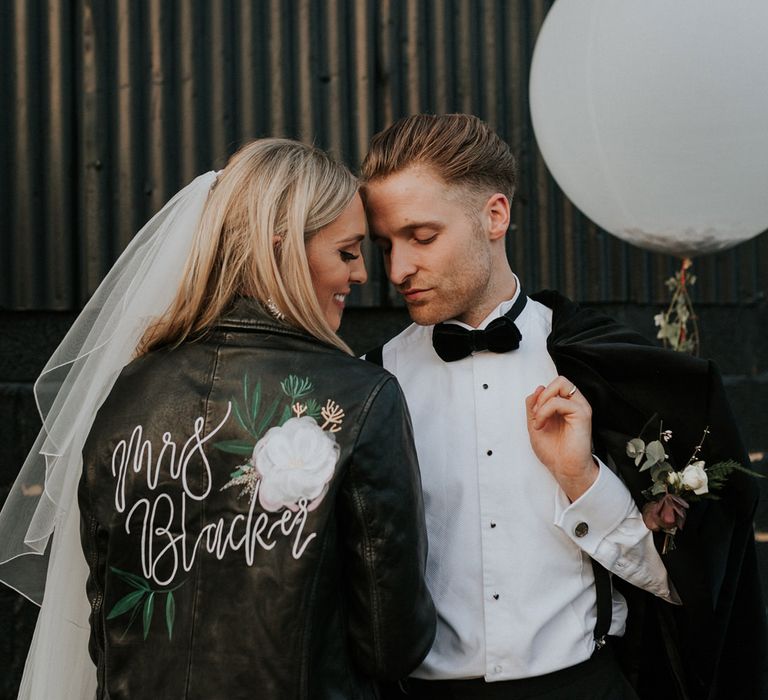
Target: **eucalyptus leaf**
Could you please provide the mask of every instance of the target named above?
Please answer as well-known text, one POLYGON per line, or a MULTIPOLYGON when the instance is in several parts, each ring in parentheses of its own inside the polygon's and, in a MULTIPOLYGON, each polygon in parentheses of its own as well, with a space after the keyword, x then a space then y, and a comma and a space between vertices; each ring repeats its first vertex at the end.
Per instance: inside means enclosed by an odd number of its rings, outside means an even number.
POLYGON ((663 445, 658 439, 649 443, 646 447, 645 453, 647 459, 651 460, 653 464, 661 462, 667 458, 667 456, 663 445))
POLYGON ((662 482, 656 481, 651 488, 651 495, 653 496, 661 494, 667 491, 666 485, 662 482))
POLYGON ((643 440, 639 438, 634 438, 627 443, 626 450, 626 454, 631 458, 635 459, 643 456, 645 449, 645 444, 643 440))

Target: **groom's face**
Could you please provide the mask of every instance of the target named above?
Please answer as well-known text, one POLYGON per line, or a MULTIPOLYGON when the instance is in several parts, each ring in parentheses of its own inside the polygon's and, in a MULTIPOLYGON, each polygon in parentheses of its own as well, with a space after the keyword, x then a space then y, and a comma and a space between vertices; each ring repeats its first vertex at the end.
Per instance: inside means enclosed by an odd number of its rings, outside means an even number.
POLYGON ((477 195, 471 195, 463 187, 446 183, 428 167, 417 165, 365 184, 364 199, 372 239, 383 251, 386 270, 390 280, 403 297, 413 320, 420 325, 429 325, 453 318, 464 321, 471 319, 473 309, 479 308, 488 290, 491 272, 491 252, 489 238, 481 216, 482 202, 472 212, 471 203, 477 195))

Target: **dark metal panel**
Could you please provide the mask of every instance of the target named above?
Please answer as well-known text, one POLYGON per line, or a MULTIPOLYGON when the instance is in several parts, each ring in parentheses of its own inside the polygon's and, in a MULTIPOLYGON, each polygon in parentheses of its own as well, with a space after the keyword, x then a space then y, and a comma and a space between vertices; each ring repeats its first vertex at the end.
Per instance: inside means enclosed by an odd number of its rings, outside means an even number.
MULTIPOLYGON (((668 297, 663 281, 678 267, 675 259, 634 249, 595 227, 565 198, 549 174, 535 144, 528 109, 528 75, 534 43, 551 1, 457 0, 191 0, 176 3, 162 0, 10 0, 0 5, 0 58, 15 69, 0 74, 0 96, 4 103, 0 154, 11 167, 0 173, 0 188, 8 205, 0 208, 0 307, 66 309, 82 304, 131 237, 171 194, 203 170, 220 167, 245 139, 267 135, 284 135, 318 143, 358 167, 371 135, 404 114, 421 111, 476 113, 487 121, 511 144, 519 159, 519 178, 507 251, 527 287, 554 286, 585 301, 661 303, 668 297)), ((763 298, 768 284, 768 245, 766 234, 731 251, 695 261, 699 279, 693 293, 699 303, 745 303, 763 298)), ((368 306, 401 303, 387 284, 378 254, 366 245, 370 284, 355 294, 351 302, 368 306)))
POLYGON ((0 163, 5 164, 0 170, 0 307, 9 305, 11 300, 16 298, 10 272, 15 267, 14 250, 15 230, 13 224, 12 209, 15 205, 15 190, 16 176, 11 174, 14 161, 13 142, 9 135, 15 134, 15 120, 11 105, 13 104, 13 78, 16 72, 16 64, 12 39, 14 32, 12 6, 8 3, 0 3, 0 66, 5 67, 0 72, 0 134, 5 135, 0 137, 0 163))
POLYGON ((66 306, 75 304, 73 248, 73 175, 71 99, 63 86, 71 81, 69 4, 55 0, 32 2, 16 1, 2 6, 2 77, 0 81, 2 100, 2 204, 0 218, 1 269, 0 306, 19 305, 23 307, 66 306))

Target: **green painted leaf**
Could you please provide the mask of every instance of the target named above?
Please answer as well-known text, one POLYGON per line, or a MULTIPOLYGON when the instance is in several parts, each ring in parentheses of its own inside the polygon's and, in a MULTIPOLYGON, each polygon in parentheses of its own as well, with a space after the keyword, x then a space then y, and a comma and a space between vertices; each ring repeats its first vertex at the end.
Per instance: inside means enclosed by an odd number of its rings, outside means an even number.
POLYGON ((219 450, 227 453, 250 456, 252 453, 255 445, 251 442, 240 440, 225 440, 213 444, 213 447, 219 450))
POLYGON ((251 402, 251 419, 252 423, 254 423, 259 411, 259 409, 261 398, 261 382, 257 381, 256 385, 251 402))
POLYGON ((283 425, 286 421, 290 419, 292 415, 292 411, 289 405, 286 405, 280 418, 279 425, 283 425))
POLYGON ((143 616, 143 637, 145 641, 148 636, 153 613, 155 592, 151 592, 144 603, 143 616))
POLYGON ((304 396, 313 390, 313 385, 308 377, 301 379, 296 398, 300 398, 304 396))
MULTIPOLYGON (((265 413, 260 422, 256 430, 256 434, 259 438, 261 436, 269 424, 273 419, 279 405, 280 399, 275 399, 275 400, 269 409, 265 413)), ((290 407, 288 410, 290 411, 290 407)))
POLYGON ((230 479, 234 479, 244 474, 244 472, 242 468, 240 468, 230 473, 230 479))
POLYGON ((246 371, 243 382, 243 391, 244 407, 248 407, 250 403, 248 397, 248 375, 246 371))
POLYGON ((313 387, 309 377, 300 378, 295 375, 289 375, 286 379, 281 382, 281 386, 285 394, 290 397, 292 403, 303 396, 312 391, 313 387))
POLYGON ((249 423, 246 422, 243 417, 238 404, 236 401, 233 401, 233 409, 237 420, 243 429, 247 432, 252 434, 252 430, 249 423))
POLYGON ((139 604, 148 591, 145 590, 137 590, 126 595, 117 602, 110 611, 107 616, 107 620, 110 620, 127 612, 139 604))
POLYGON ((316 399, 311 398, 306 401, 307 415, 316 419, 321 419, 321 408, 319 404, 316 399))
POLYGON ((166 624, 169 640, 172 640, 172 635, 176 611, 175 600, 172 592, 168 591, 166 598, 165 614, 166 616, 166 624))
POLYGON ((115 567, 110 567, 110 569, 117 577, 135 587, 148 591, 150 590, 149 583, 143 578, 139 576, 122 570, 115 567))

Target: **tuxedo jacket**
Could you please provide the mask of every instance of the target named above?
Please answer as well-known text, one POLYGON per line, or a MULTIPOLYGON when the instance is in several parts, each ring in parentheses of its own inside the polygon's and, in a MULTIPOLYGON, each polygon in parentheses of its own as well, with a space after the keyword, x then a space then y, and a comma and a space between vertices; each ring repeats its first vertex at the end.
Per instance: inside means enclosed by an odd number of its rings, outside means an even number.
MULTIPOLYGON (((768 654, 765 611, 757 568, 753 526, 758 491, 755 478, 733 471, 716 499, 703 499, 691 504, 684 527, 675 536, 675 549, 662 556, 683 606, 674 606, 616 579, 615 583, 628 600, 629 612, 626 634, 618 643, 625 671, 643 698, 739 699, 768 698, 768 654)), ((674 433, 666 448, 674 467, 682 469, 708 426, 710 431, 699 456, 709 466, 730 458, 748 467, 749 461, 725 396, 719 372, 712 362, 665 350, 603 314, 581 307, 552 290, 531 296, 553 310, 552 330, 546 345, 559 373, 572 381, 590 402, 593 413, 593 437, 596 453, 621 476, 640 509, 647 501, 641 492, 652 484, 649 471, 642 472, 626 454, 626 443, 643 432, 646 441, 658 438, 659 423, 674 433)))

